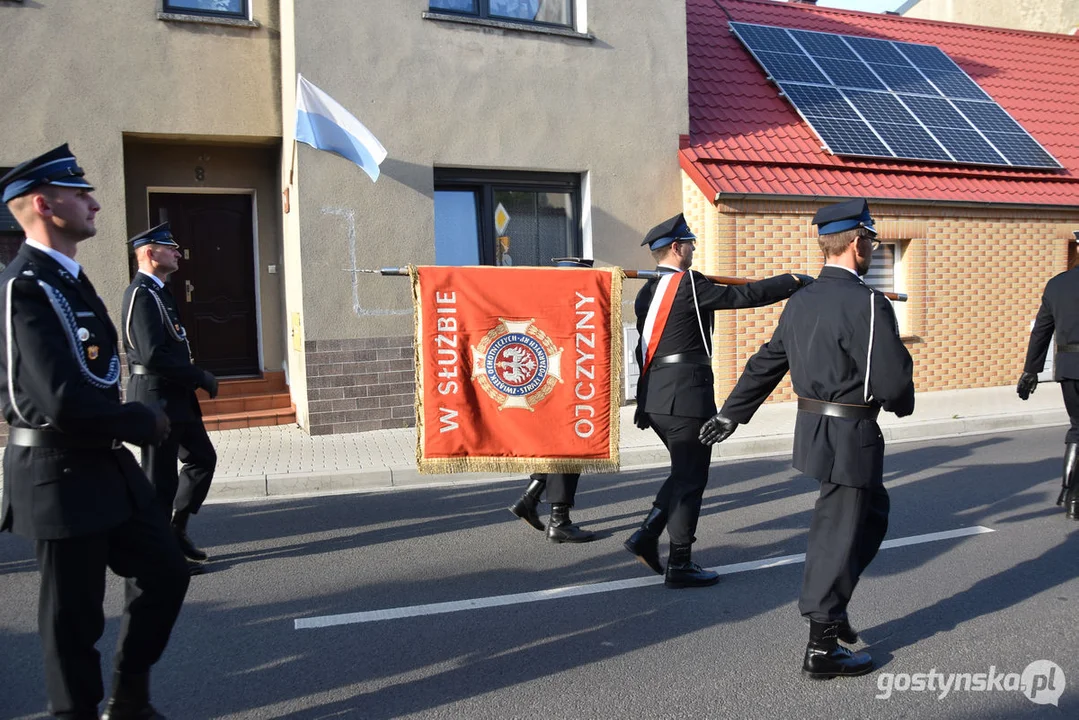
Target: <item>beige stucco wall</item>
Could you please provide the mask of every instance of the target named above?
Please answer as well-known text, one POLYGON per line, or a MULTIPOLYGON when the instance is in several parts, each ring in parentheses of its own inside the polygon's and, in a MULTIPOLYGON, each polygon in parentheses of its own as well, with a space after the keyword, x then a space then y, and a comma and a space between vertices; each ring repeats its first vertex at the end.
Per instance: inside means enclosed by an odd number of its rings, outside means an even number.
MULTIPOLYGON (((648 228, 682 208, 677 153, 679 135, 688 129, 684 2, 644 0, 587 3, 585 28, 594 41, 424 19, 428 0, 387 0, 364 4, 363 13, 347 2, 309 0, 294 3, 295 69, 354 113, 390 152, 377 184, 346 160, 300 145, 293 205, 303 207, 295 227, 303 275, 304 339, 315 340, 410 334, 412 321, 410 290, 405 279, 360 275, 353 295, 351 252, 360 268, 434 263, 433 168, 440 166, 587 173, 585 250, 599 260, 628 267, 649 266, 651 261, 639 243, 648 228)), ((285 72, 282 83, 290 87, 295 79, 285 72)))
POLYGON ((1079 0, 920 0, 909 7, 903 6, 899 11, 906 17, 1056 33, 1071 33, 1079 23, 1079 0))
POLYGON ((0 97, 4 97, 4 110, 0 115, 0 165, 12 165, 67 141, 92 181, 103 209, 98 218, 98 236, 81 248, 77 259, 84 264, 114 316, 118 317, 121 294, 128 281, 126 247, 122 241, 129 233, 124 175, 124 133, 200 139, 255 138, 265 142, 280 136, 277 3, 272 0, 252 0, 253 16, 261 27, 245 28, 158 20, 159 1, 95 0, 88 2, 50 2, 0 3, 0 47, 4 48, 4 68, 0 76, 0 97))

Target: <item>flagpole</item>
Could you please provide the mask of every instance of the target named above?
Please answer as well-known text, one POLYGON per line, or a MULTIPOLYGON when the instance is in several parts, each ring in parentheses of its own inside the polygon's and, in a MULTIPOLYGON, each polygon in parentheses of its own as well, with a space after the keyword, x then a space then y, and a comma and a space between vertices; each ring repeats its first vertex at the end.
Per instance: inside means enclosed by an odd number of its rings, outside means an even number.
POLYGON ((289 180, 288 184, 291 186, 293 184, 294 172, 297 154, 297 141, 294 136, 293 143, 293 150, 291 154, 291 163, 290 167, 289 180))
MULTIPOLYGON (((705 275, 704 277, 714 283, 725 285, 746 285, 756 281, 751 279, 726 276, 717 276, 705 275)), ((379 269, 358 269, 354 271, 359 273, 380 274, 384 276, 405 276, 409 274, 407 268, 381 268, 379 269)), ((621 270, 627 279, 651 279, 658 278, 663 274, 658 271, 640 270, 621 270)), ((881 293, 891 301, 906 302, 909 296, 905 293, 883 292, 881 293)))

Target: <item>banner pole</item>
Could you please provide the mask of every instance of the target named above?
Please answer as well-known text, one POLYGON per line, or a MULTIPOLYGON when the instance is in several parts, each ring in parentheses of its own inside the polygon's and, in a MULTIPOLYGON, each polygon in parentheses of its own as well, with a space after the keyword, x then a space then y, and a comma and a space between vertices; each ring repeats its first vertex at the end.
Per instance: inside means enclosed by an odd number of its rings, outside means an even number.
MULTIPOLYGON (((727 276, 719 276, 705 275, 704 277, 714 283, 725 285, 745 285, 755 281, 751 279, 727 276)), ((631 279, 654 279, 660 277, 663 273, 647 270, 622 270, 625 277, 631 279)), ((380 274, 384 276, 408 276, 408 268, 381 268, 377 270, 355 270, 361 273, 380 274)), ((909 296, 905 293, 883 292, 884 296, 893 301, 906 302, 909 296)))

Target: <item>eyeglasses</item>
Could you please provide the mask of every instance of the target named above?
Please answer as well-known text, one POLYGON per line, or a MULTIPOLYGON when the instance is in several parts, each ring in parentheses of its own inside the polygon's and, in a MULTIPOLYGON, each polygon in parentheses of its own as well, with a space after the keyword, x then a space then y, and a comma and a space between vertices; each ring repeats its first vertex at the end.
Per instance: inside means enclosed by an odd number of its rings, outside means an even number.
POLYGON ((861 233, 858 235, 858 239, 866 239, 870 240, 872 251, 876 252, 875 251, 879 249, 881 245, 880 241, 876 239, 876 236, 866 233, 861 233))

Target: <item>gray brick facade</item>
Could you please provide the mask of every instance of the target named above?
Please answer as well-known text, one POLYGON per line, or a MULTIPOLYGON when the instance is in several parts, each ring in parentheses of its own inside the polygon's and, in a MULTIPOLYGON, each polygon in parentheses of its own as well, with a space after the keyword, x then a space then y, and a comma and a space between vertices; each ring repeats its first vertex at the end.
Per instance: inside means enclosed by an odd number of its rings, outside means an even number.
POLYGON ((311 341, 306 342, 309 430, 312 435, 337 434, 414 426, 415 387, 413 336, 400 336, 311 341))

